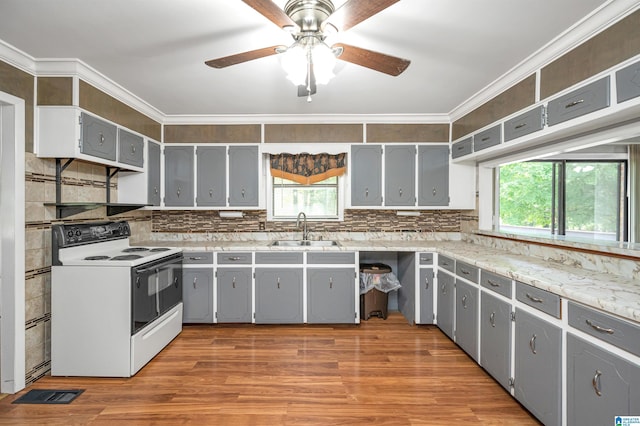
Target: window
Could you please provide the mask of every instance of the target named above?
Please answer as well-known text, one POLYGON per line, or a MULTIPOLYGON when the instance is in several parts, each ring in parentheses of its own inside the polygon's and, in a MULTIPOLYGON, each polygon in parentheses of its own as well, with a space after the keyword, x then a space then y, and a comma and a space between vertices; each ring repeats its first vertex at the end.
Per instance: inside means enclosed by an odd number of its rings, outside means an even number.
POLYGON ((627 241, 626 176, 626 160, 603 161, 554 160, 556 161, 536 161, 511 164, 499 167, 499 229, 502 231, 543 235, 560 235, 604 240, 627 241))
POLYGON ((272 195, 271 200, 272 204, 271 214, 273 219, 295 219, 299 212, 304 212, 308 219, 322 219, 335 220, 340 219, 339 191, 339 186, 340 178, 335 176, 316 183, 306 185, 294 182, 283 178, 275 177, 272 178, 272 195))

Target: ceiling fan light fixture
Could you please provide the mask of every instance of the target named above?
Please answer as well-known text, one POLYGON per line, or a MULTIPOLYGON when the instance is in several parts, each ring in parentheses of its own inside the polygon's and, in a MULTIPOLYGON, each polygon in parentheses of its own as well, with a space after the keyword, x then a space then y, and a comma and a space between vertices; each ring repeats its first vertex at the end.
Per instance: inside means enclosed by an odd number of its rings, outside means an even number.
POLYGON ((287 79, 291 81, 296 86, 305 84, 308 71, 308 53, 306 48, 296 42, 285 51, 281 56, 281 64, 287 75, 287 79))
POLYGON ((334 51, 328 46, 323 41, 314 45, 311 52, 311 59, 317 84, 326 84, 336 75, 333 73, 336 63, 336 57, 334 51))

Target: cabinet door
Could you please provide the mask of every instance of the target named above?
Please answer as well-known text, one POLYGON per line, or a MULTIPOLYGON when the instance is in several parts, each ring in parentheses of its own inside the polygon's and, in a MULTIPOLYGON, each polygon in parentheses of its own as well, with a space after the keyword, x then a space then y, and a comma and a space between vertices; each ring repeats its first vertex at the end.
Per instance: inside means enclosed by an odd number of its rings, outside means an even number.
POLYGON ((449 147, 440 145, 426 146, 421 145, 418 149, 418 205, 423 206, 445 206, 449 205, 449 147))
POLYGON ((85 154, 109 160, 116 161, 116 151, 117 129, 115 125, 106 122, 96 117, 83 113, 81 114, 82 130, 82 137, 81 152, 85 154))
POLYGON ((509 381, 511 370, 511 341, 512 337, 511 326, 511 304, 510 304, 495 297, 486 292, 481 292, 480 336, 481 340, 480 359, 480 365, 506 389, 510 389, 509 381))
POLYGON ((307 268, 307 323, 354 323, 356 319, 355 294, 355 268, 307 268))
POLYGON ((256 323, 303 323, 302 286, 302 279, 303 275, 302 268, 255 268, 255 287, 256 307, 255 317, 256 323))
POLYGON ((433 291, 433 281, 434 273, 432 268, 421 268, 419 276, 420 296, 420 324, 433 324, 434 320, 433 291))
POLYGON ((197 183, 196 204, 199 206, 226 206, 226 147, 222 146, 200 146, 196 149, 197 167, 197 183))
POLYGON ((251 267, 232 268, 222 267, 217 269, 217 303, 216 318, 218 323, 250 323, 252 320, 252 290, 251 267))
POLYGON ((453 276, 441 271, 438 271, 438 288, 437 311, 437 325, 443 332, 453 340, 454 336, 453 329, 454 331, 454 294, 455 286, 453 276))
POLYGON ((514 387, 516 399, 544 424, 550 426, 560 424, 561 408, 561 343, 562 337, 560 328, 520 309, 516 309, 515 338, 515 382, 514 387))
POLYGON ((415 163, 416 149, 414 145, 395 145, 391 146, 387 145, 385 155, 385 205, 390 206, 415 206, 415 163))
POLYGON ((351 202, 352 206, 382 206, 382 147, 379 145, 355 145, 351 147, 351 202))
POLYGON ((638 415, 640 404, 640 367, 629 362, 584 340, 568 334, 567 339, 567 422, 569 426, 585 425, 589 424, 600 425, 614 424, 614 416, 638 415))
POLYGON ((209 323, 213 322, 213 268, 183 268, 183 323, 209 323))
POLYGON ((147 197, 148 203, 154 206, 160 206, 160 192, 161 176, 160 172, 161 166, 161 152, 160 145, 152 142, 148 142, 148 153, 147 176, 147 197))
POLYGON ((193 186, 194 174, 194 163, 193 146, 171 146, 165 148, 165 206, 193 206, 194 198, 194 190, 193 186))
POLYGON ((455 313, 456 317, 455 328, 456 343, 476 361, 478 358, 478 322, 477 318, 478 310, 478 289, 470 285, 459 280, 456 280, 456 300, 455 313))
POLYGON ((259 162, 258 147, 254 146, 233 146, 229 148, 229 205, 241 207, 246 206, 257 207, 259 203, 259 162))
POLYGON ((123 163, 140 167, 143 167, 144 163, 144 141, 142 137, 119 128, 118 133, 118 160, 123 163))

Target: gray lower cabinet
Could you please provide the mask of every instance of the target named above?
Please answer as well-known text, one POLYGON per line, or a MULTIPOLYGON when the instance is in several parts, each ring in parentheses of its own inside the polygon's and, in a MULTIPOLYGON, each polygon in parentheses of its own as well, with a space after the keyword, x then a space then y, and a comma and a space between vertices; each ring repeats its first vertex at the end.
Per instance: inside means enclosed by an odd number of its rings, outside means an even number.
POLYGON ((415 253, 411 252, 399 252, 397 256, 398 265, 396 274, 401 286, 397 291, 397 297, 398 309, 403 315, 410 325, 414 325, 416 316, 416 275, 415 271, 416 257, 415 253))
POLYGON ((567 422, 568 426, 591 425, 613 425, 615 416, 639 415, 640 399, 640 367, 632 364, 626 360, 593 344, 568 333, 567 338, 567 422))
POLYGON ((456 279, 456 288, 455 297, 456 301, 455 312, 456 321, 455 322, 455 329, 456 343, 477 362, 478 356, 478 288, 456 279))
POLYGON ((273 268, 255 268, 255 323, 303 323, 303 268, 285 268, 275 267, 273 268))
POLYGON ((415 167, 416 149, 415 145, 387 145, 385 155, 385 205, 390 206, 414 206, 416 201, 415 196, 415 167))
POLYGON ((420 288, 419 295, 420 293, 420 324, 433 324, 434 320, 434 299, 433 294, 434 272, 432 268, 420 268, 419 277, 419 283, 417 284, 420 288))
POLYGON ((418 206, 445 206, 449 205, 449 147, 440 145, 421 145, 418 149, 418 206))
POLYGON ((511 339, 512 341, 511 313, 512 305, 486 292, 482 292, 481 296, 480 319, 480 364, 492 377, 506 389, 510 390, 511 358, 511 339))
POLYGON ((351 148, 351 202, 352 206, 382 206, 382 147, 379 145, 353 145, 351 148))
POLYGON ((355 297, 356 285, 354 268, 307 268, 307 323, 349 323, 353 324, 356 320, 355 297))
POLYGON ((96 117, 85 113, 81 113, 81 144, 80 151, 84 154, 109 160, 116 161, 116 155, 117 127, 114 125, 96 117))
POLYGON ((227 148, 224 146, 198 146, 196 149, 197 170, 196 175, 197 184, 196 195, 196 204, 199 206, 226 206, 226 177, 227 173, 226 168, 226 152, 227 148))
POLYGON ((441 271, 438 271, 438 287, 437 310, 437 327, 453 340, 454 338, 454 306, 455 280, 453 276, 441 271))
POLYGON ((259 204, 259 155, 257 146, 229 146, 229 206, 238 207, 257 207, 259 204))
POLYGON ((562 333, 560 328, 521 309, 516 309, 515 318, 515 380, 514 387, 516 399, 546 426, 561 425, 561 389, 562 379, 561 370, 562 358, 561 353, 562 333))
POLYGON ((251 267, 219 267, 216 272, 217 282, 217 303, 216 318, 218 323, 248 323, 252 322, 252 284, 251 267))
POLYGON ((154 206, 160 206, 161 200, 160 190, 161 182, 161 176, 160 172, 161 168, 161 150, 159 144, 152 142, 148 142, 147 179, 147 202, 154 206))
POLYGON ((193 206, 194 200, 194 150, 193 146, 167 146, 165 150, 165 206, 193 206))
POLYGON ((213 268, 183 268, 183 323, 209 323, 213 322, 213 268))

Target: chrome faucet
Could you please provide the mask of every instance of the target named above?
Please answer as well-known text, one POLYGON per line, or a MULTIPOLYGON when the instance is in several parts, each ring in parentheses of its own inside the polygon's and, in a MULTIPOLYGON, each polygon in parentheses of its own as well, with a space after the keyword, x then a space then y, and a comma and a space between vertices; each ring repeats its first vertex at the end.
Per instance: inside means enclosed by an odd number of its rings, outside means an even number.
POLYGON ((300 212, 297 216, 296 224, 296 228, 300 228, 300 219, 302 216, 303 220, 303 227, 302 240, 305 241, 309 239, 307 225, 307 220, 306 215, 304 212, 300 212))

